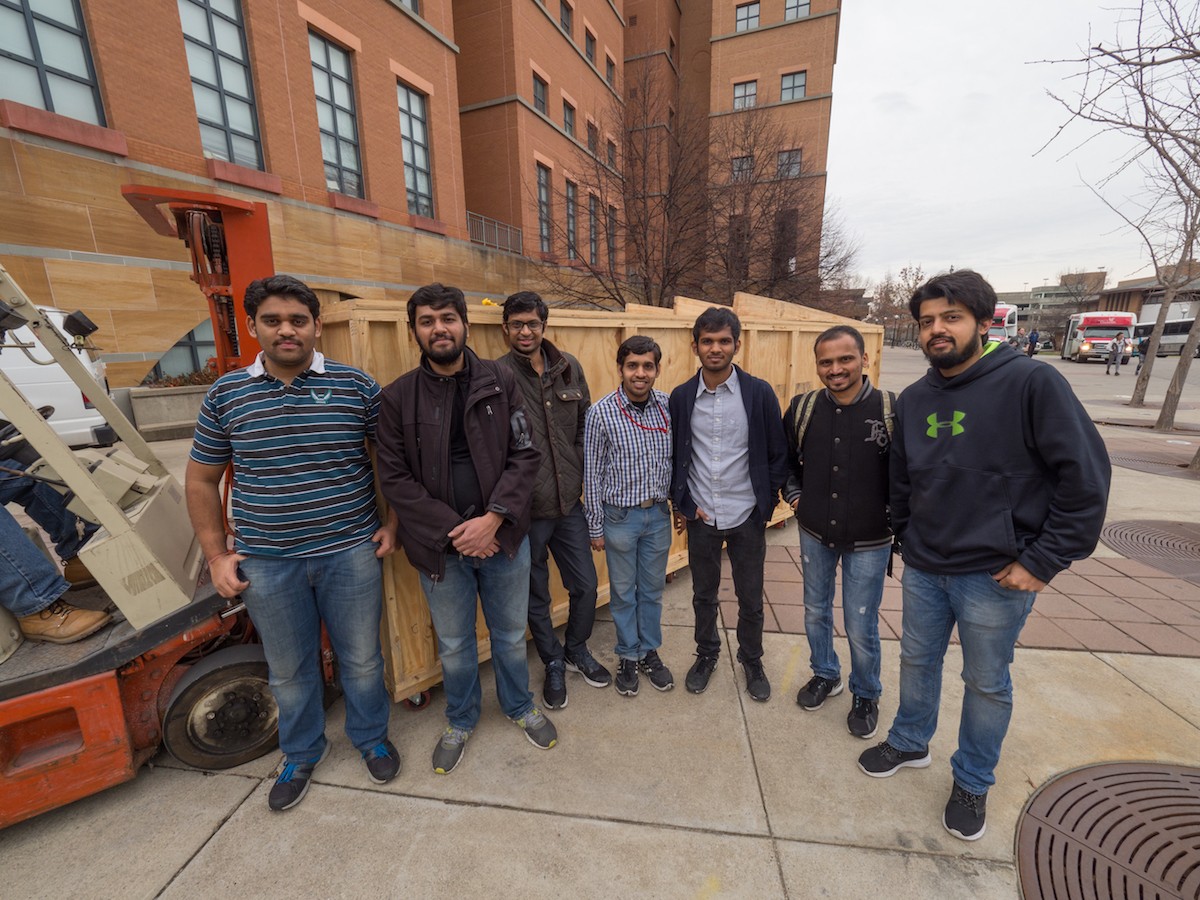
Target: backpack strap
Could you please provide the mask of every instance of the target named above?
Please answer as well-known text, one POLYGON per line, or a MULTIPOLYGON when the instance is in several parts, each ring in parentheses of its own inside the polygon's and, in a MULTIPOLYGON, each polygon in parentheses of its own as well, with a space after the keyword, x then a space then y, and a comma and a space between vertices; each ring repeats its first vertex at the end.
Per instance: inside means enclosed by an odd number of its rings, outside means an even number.
POLYGON ((882 399, 882 408, 884 419, 885 428, 890 442, 894 433, 896 417, 894 411, 894 405, 896 401, 896 395, 890 391, 884 391, 882 399))
POLYGON ((802 459, 804 437, 810 422, 816 402, 819 391, 809 391, 803 397, 800 402, 796 425, 796 439, 797 457, 802 459))

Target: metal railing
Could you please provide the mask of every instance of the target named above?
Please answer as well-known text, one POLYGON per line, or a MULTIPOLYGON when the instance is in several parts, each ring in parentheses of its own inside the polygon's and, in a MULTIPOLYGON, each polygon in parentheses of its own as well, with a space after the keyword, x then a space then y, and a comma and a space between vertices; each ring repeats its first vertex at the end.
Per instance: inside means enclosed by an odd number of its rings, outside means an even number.
POLYGON ((472 242, 500 250, 522 255, 522 230, 489 217, 468 211, 467 218, 469 237, 472 242))

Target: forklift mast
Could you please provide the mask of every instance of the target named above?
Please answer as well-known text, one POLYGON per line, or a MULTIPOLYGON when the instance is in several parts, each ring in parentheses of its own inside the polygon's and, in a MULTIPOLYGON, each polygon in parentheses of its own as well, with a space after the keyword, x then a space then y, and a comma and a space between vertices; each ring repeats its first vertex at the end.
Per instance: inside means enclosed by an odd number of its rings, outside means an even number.
POLYGON ((157 234, 182 239, 189 251, 193 269, 192 278, 207 298, 214 331, 217 370, 220 374, 252 364, 261 346, 249 333, 243 298, 250 281, 274 274, 268 215, 266 204, 213 194, 142 185, 122 185, 122 194, 157 234))

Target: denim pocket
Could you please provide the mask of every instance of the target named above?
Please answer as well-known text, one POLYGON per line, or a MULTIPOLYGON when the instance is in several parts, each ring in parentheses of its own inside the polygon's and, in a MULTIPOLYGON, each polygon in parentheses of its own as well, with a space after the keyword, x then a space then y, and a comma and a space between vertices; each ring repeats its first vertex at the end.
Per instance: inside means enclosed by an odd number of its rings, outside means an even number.
POLYGON ((628 517, 629 513, 629 509, 625 507, 618 507, 607 504, 603 506, 605 521, 617 524, 624 522, 628 517))

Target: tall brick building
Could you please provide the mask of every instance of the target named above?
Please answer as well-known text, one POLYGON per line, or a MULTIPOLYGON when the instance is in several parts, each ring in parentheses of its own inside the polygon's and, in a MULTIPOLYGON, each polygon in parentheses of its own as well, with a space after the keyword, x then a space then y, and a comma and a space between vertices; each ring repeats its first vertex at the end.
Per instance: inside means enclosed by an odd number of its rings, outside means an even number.
POLYGON ((627 73, 649 65, 680 100, 700 104, 710 119, 734 112, 734 85, 757 80, 759 102, 797 126, 807 176, 823 184, 838 0, 688 3, 656 0, 183 0, 169 6, 144 0, 116 4, 85 0, 0 0, 0 259, 37 303, 84 309, 97 323, 112 385, 135 385, 178 340, 202 357, 207 312, 181 241, 156 235, 122 198, 121 186, 132 183, 214 193, 266 203, 276 269, 303 277, 330 297, 356 296, 403 302, 414 287, 435 279, 458 283, 480 298, 542 283, 543 268, 598 262, 624 273, 623 197, 618 190, 584 191, 580 160, 593 159, 620 181, 625 134, 613 111, 625 108, 627 73))

